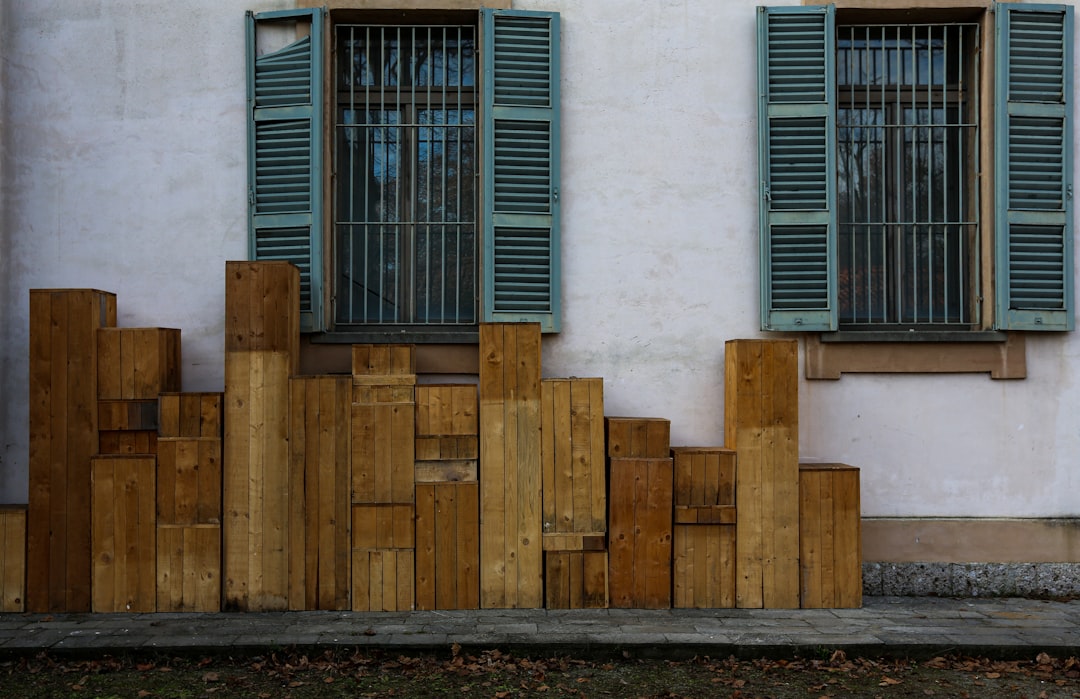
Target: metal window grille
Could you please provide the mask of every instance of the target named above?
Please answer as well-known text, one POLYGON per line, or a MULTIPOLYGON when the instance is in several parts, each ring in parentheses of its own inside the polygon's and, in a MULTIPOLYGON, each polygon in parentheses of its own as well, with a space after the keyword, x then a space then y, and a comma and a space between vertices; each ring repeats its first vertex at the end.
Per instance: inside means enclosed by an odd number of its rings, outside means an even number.
POLYGON ((336 262, 335 316, 338 324, 421 325, 473 325, 477 320, 476 65, 475 26, 397 26, 339 25, 336 29, 338 65, 336 80, 337 108, 335 162, 336 262))
POLYGON ((962 24, 845 26, 837 28, 837 79, 838 305, 841 327, 969 327, 978 322, 978 190, 975 181, 978 165, 978 25, 962 24))

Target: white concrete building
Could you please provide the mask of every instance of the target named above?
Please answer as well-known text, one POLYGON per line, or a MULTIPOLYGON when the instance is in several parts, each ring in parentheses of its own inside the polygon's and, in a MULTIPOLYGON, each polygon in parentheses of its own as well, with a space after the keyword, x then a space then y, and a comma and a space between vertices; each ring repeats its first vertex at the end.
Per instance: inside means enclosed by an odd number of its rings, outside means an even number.
MULTIPOLYGON (((603 376, 607 414, 668 417, 674 445, 722 445, 724 341, 758 336, 799 339, 800 454, 803 461, 844 462, 860 468, 866 562, 939 564, 946 578, 953 563, 1080 564, 1080 334, 1003 329, 1004 312, 993 298, 1002 275, 992 223, 1009 217, 992 175, 998 108, 989 49, 1002 46, 1002 9, 985 0, 842 1, 828 21, 843 29, 825 44, 835 66, 870 61, 876 78, 829 74, 839 102, 828 111, 838 166, 829 169, 840 238, 832 257, 834 287, 859 274, 885 276, 830 302, 841 336, 762 330, 760 245, 762 201, 779 201, 781 184, 762 195, 761 179, 785 173, 759 174, 758 10, 753 0, 513 0, 512 8, 559 13, 559 207, 561 329, 543 338, 544 376, 603 376), (927 251, 905 252, 911 209, 930 186, 911 173, 925 167, 928 181, 944 182, 933 229, 960 231, 959 253, 944 233, 926 245, 965 260, 952 267, 925 267, 927 251), (869 223, 856 218, 858 208, 895 210, 892 220, 873 223, 899 237, 864 258, 843 251, 869 223), (856 205, 855 181, 874 183, 876 204, 856 205), (914 267, 933 280, 910 294, 902 286, 914 267), (889 64, 892 54, 916 67, 913 78, 889 64), (851 154, 861 138, 875 154, 851 154), (932 129, 910 124, 937 113, 932 129), (912 34, 887 34, 898 21, 912 34)), ((176 327, 182 330, 184 390, 223 390, 224 264, 249 255, 245 13, 294 9, 296 0, 149 2, 141 0, 7 0, 0 8, 0 326, 0 503, 28 501, 28 290, 35 288, 97 288, 117 293, 120 325, 176 327)), ((412 22, 412 7, 466 11, 428 20, 475 26, 480 5, 508 7, 511 0, 333 0, 324 50, 347 45, 337 26, 412 22), (373 8, 403 11, 365 16, 373 8)), ((307 371, 344 369, 348 338, 365 337, 363 313, 343 310, 346 293, 327 262, 325 327, 354 335, 321 334, 302 359, 307 371)), ((470 373, 468 336, 448 339, 444 328, 422 330, 437 342, 423 355, 428 372, 470 373)), ((322 240, 340 252, 340 194, 328 179, 322 240)), ((1065 152, 1058 186, 1073 226, 1072 188, 1078 161, 1065 152)), ((1079 57, 1064 29, 1066 51, 1060 74, 1073 93, 1079 57)), ((327 115, 353 113, 391 109, 340 103, 327 115)), ((1076 309, 1069 259, 1066 314, 1076 309)), ((483 117, 459 109, 446 123, 483 117)), ((1061 112, 1077 122, 1077 98, 1061 112)), ((268 34, 266 52, 288 44, 268 34)), ((369 176, 393 164, 367 164, 369 176)), ((466 97, 485 89, 478 77, 466 97)), ((440 184, 461 188, 446 174, 440 184)))

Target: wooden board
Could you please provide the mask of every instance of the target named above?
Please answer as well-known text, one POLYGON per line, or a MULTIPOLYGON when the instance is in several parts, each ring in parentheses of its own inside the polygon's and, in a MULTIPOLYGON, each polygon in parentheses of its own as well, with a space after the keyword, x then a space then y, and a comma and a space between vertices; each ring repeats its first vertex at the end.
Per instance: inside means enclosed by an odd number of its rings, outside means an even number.
POLYGON ((228 261, 226 265, 225 304, 225 352, 256 351, 283 352, 289 357, 289 374, 299 374, 299 359, 300 277, 298 268, 286 261, 228 261))
POLYGON ((673 606, 677 608, 730 608, 735 606, 735 527, 728 525, 676 525, 674 529, 673 558, 673 606))
POLYGON ((358 549, 353 551, 352 590, 352 611, 408 611, 414 609, 414 585, 415 555, 412 549, 358 549))
POLYGON ((158 428, 160 437, 214 437, 221 438, 223 434, 223 392, 169 392, 159 395, 159 407, 158 428))
POLYGON ((671 451, 674 462, 674 502, 676 506, 716 506, 735 505, 735 489, 736 451, 722 447, 673 447, 671 451))
MULTIPOLYGON (((403 344, 357 344, 352 346, 352 374, 354 378, 362 383, 366 380, 360 377, 374 376, 390 377, 388 376, 407 377, 416 375, 415 364, 415 346, 403 344)), ((384 380, 385 384, 390 384, 392 380, 384 380)), ((411 383, 416 381, 405 380, 411 383)))
POLYGON ((477 386, 473 384, 425 384, 416 386, 416 438, 429 437, 474 436, 478 435, 478 399, 477 386))
POLYGON ((98 400, 98 431, 129 431, 158 430, 158 401, 154 399, 144 399, 140 400, 98 400))
POLYGON ((290 472, 294 481, 292 485, 290 568, 290 608, 300 610, 346 610, 350 608, 349 596, 350 546, 350 411, 352 384, 349 376, 296 377, 290 380, 290 472))
POLYGON ((221 438, 172 437, 158 439, 157 496, 158 525, 220 525, 222 520, 222 442, 221 438))
POLYGON ((92 460, 92 549, 93 555, 92 612, 153 612, 156 608, 156 522, 154 497, 155 487, 155 459, 151 456, 97 457, 92 460))
POLYGON ((26 506, 0 505, 0 612, 16 613, 25 611, 26 573, 26 533, 27 511, 26 506))
POLYGON ((862 603, 862 569, 859 469, 841 464, 802 464, 800 468, 800 582, 801 604, 802 608, 859 608, 862 603))
POLYGON ((415 439, 415 457, 417 461, 477 460, 479 455, 479 444, 477 435, 470 436, 446 436, 442 437, 430 436, 420 436, 415 439))
POLYGON ((217 525, 201 525, 179 526, 159 524, 157 528, 157 577, 156 598, 157 612, 218 612, 221 607, 221 528, 217 525))
POLYGON ((671 607, 672 581, 672 490, 673 486, 672 459, 634 459, 612 458, 610 462, 609 523, 609 574, 610 606, 622 608, 661 609, 671 607))
POLYGON ((223 562, 224 606, 226 610, 274 611, 288 608, 291 485, 288 436, 289 380, 292 359, 287 353, 267 351, 225 352, 225 435, 223 469, 223 562))
POLYGON ((604 551, 550 551, 545 551, 545 606, 549 609, 565 609, 608 608, 608 553, 604 551))
POLYGON ((91 459, 98 451, 97 390, 97 329, 116 325, 116 295, 89 289, 54 290, 38 289, 30 291, 29 363, 29 503, 27 518, 27 561, 26 610, 33 612, 85 612, 91 610, 91 459))
POLYGON ((735 524, 737 520, 737 513, 735 505, 674 505, 674 524, 735 524))
POLYGON ((668 458, 670 454, 670 421, 663 418, 635 417, 605 417, 605 430, 608 456, 612 458, 668 458))
POLYGON ((181 343, 180 330, 171 328, 124 328, 106 327, 98 330, 96 336, 98 358, 97 365, 99 399, 157 399, 159 393, 167 391, 179 391, 181 384, 181 343))
POLYGON ((416 608, 425 610, 438 609, 479 609, 479 498, 478 483, 417 483, 416 508, 416 608))
POLYGON ((354 504, 351 509, 352 549, 410 549, 415 547, 415 505, 411 504, 354 504))
POLYGON ((602 533, 606 531, 607 503, 606 465, 604 447, 603 382, 598 378, 570 379, 543 379, 542 384, 542 527, 545 535, 569 533, 602 533))
POLYGON ((725 444, 737 452, 736 501, 738 509, 736 606, 743 608, 797 608, 799 603, 798 385, 797 342, 793 340, 733 340, 725 344, 725 444))
POLYGON ((597 532, 593 533, 564 533, 543 534, 543 547, 545 551, 596 551, 607 550, 607 532, 597 532))
POLYGON ((415 404, 410 403, 353 403, 351 407, 351 463, 352 467, 351 486, 353 503, 412 503, 414 498, 415 440, 414 432, 415 404))
POLYGON ((101 455, 155 455, 157 451, 158 438, 156 430, 141 430, 137 431, 98 431, 97 453, 101 455))
POLYGON ((539 324, 484 324, 480 325, 479 408, 480 457, 480 557, 481 607, 486 608, 540 608, 543 604, 543 576, 541 494, 541 361, 539 324))

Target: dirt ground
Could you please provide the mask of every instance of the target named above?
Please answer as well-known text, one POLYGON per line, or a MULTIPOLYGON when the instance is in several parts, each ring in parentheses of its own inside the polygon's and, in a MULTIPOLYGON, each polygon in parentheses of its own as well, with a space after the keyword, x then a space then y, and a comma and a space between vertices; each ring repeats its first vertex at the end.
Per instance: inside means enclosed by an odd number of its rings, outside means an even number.
POLYGON ((815 699, 847 697, 895 698, 930 697, 1055 699, 1080 697, 1080 662, 1075 658, 1055 658, 1043 653, 1029 659, 1009 661, 943 656, 926 661, 849 658, 839 651, 816 658, 794 658, 787 660, 748 660, 701 658, 678 662, 615 657, 608 660, 520 657, 494 650, 469 653, 456 648, 449 654, 400 656, 377 652, 330 652, 313 656, 285 649, 268 655, 187 657, 110 657, 73 659, 41 656, 0 661, 0 697, 83 698, 243 698, 430 697, 664 697, 815 699))

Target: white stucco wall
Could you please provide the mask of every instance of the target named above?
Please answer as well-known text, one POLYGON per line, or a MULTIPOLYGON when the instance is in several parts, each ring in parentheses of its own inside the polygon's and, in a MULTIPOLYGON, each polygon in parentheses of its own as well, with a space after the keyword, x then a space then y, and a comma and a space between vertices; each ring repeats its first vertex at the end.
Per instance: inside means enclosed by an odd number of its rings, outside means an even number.
MULTIPOLYGON (((25 502, 27 483, 27 300, 30 287, 93 287, 117 292, 120 325, 182 328, 185 390, 223 389, 223 262, 246 255, 243 10, 280 8, 288 2, 8 0, 0 6, 3 150, 0 309, 5 338, 0 346, 0 501, 25 502)), ((724 341, 764 335, 758 330, 756 99, 753 0, 515 0, 515 7, 562 12, 563 334, 544 340, 545 376, 603 376, 608 414, 668 417, 674 444, 722 444, 724 341)), ((996 382, 984 375, 930 376, 847 375, 838 382, 800 380, 801 451, 806 460, 841 461, 862 467, 863 509, 867 516, 963 516, 1030 517, 1080 516, 1080 333, 1028 339, 1028 379, 996 382)))

